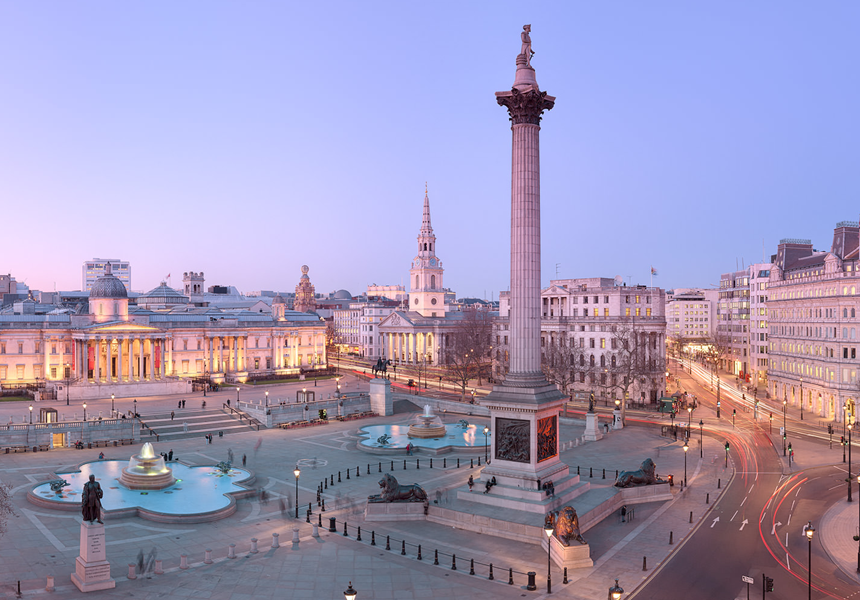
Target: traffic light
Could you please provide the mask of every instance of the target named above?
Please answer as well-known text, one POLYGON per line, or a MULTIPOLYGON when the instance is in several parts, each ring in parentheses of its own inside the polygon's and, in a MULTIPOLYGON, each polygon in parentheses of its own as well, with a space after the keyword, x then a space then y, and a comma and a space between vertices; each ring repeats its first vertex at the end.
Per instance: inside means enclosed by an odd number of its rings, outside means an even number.
POLYGON ((765 591, 768 592, 774 592, 774 588, 773 579, 769 577, 765 577, 765 591))
POLYGON ((828 424, 828 434, 832 435, 833 431, 833 427, 832 424, 828 424))
POLYGON ((793 454, 792 444, 790 442, 788 445, 788 450, 789 454, 793 454))
POLYGON ((728 452, 730 448, 730 445, 728 441, 726 441, 725 444, 725 451, 728 452))
POLYGON ((845 445, 845 436, 841 436, 840 444, 843 445, 845 445))
POLYGON ((736 414, 736 409, 733 409, 733 416, 737 415, 736 414))

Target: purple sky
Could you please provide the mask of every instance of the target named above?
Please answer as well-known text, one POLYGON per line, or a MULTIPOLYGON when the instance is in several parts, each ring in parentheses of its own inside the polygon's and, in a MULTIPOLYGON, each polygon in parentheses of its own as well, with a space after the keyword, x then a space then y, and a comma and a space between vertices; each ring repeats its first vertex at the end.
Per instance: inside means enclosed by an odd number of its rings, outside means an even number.
POLYGON ((183 271, 204 271, 210 284, 234 285, 242 290, 293 289, 305 263, 319 293, 345 288, 358 295, 368 284, 406 283, 420 221, 425 180, 429 184, 433 223, 448 285, 461 296, 495 296, 509 285, 510 131, 507 116, 492 94, 511 87, 522 24, 530 22, 538 81, 557 101, 542 128, 543 281, 558 277, 622 276, 646 284, 651 264, 660 272, 654 283, 663 287, 708 286, 742 259, 748 264, 774 252, 781 237, 805 237, 827 251, 836 221, 857 219, 860 90, 858 75, 860 5, 855 2, 428 2, 209 2, 3 2, 0 6, 0 193, 3 209, 1 270, 38 289, 78 289, 84 259, 112 256, 131 261, 133 289, 149 290, 170 272, 177 288, 183 271))

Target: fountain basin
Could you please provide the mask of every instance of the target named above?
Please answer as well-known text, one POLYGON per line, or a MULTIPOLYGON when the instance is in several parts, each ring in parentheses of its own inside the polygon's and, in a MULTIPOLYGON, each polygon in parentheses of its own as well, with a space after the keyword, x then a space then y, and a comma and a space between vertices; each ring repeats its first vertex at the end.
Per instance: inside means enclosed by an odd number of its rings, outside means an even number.
POLYGON ((484 448, 486 439, 482 432, 483 425, 470 424, 465 429, 459 424, 443 425, 441 435, 434 438, 411 437, 410 432, 411 425, 378 425, 362 427, 358 433, 365 438, 357 443, 358 449, 373 454, 402 454, 408 445, 412 444, 414 452, 433 455, 455 452, 471 453, 484 452, 484 448), (383 435, 390 436, 389 443, 381 444, 376 440, 383 435))
POLYGON ((169 487, 175 483, 176 479, 173 475, 172 469, 166 466, 163 456, 155 454, 152 444, 147 442, 143 446, 140 454, 132 456, 127 467, 123 468, 119 481, 126 487, 133 490, 160 490, 169 487))

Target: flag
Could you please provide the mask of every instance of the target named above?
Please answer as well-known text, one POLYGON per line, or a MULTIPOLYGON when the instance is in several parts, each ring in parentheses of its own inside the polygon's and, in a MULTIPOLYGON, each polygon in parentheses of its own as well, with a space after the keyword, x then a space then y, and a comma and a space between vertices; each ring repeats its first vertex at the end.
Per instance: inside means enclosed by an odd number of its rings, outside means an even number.
POLYGON ((658 275, 658 273, 656 269, 652 266, 651 267, 651 275, 654 276, 658 275))

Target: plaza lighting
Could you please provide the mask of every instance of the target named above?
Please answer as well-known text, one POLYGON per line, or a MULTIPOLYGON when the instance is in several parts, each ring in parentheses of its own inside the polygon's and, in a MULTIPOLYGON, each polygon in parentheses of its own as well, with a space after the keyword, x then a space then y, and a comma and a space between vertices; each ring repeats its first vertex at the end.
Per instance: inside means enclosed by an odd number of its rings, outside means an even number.
POLYGON ((811 600, 812 597, 811 592, 811 578, 812 580, 811 562, 812 542, 815 530, 810 521, 804 528, 803 530, 808 540, 808 599, 811 600))
POLYGON ((87 420, 86 413, 86 409, 87 405, 85 401, 83 404, 83 420, 85 421, 87 420))
POLYGON ((685 463, 684 472, 684 485, 686 488, 687 484, 687 453, 689 449, 687 442, 685 442, 683 447, 684 453, 684 459, 685 463))
POLYGON ((33 406, 31 403, 29 406, 29 423, 32 424, 32 416, 33 406))
POLYGON ((355 600, 356 596, 357 596, 357 592, 352 586, 351 582, 350 580, 348 589, 344 591, 344 594, 345 600, 355 600))
POLYGON ((237 406, 238 408, 239 400, 239 394, 240 390, 238 386, 236 389, 237 393, 237 406))
POLYGON ((700 419, 700 424, 699 422, 700 428, 700 458, 703 458, 703 420, 700 419))
POLYGON ((265 399, 266 407, 268 407, 269 402, 269 391, 266 391, 265 394, 265 399))
POLYGON ((803 420, 803 410, 804 406, 803 395, 803 379, 801 376, 800 378, 800 420, 803 420))
POLYGON ((298 490, 298 483, 300 474, 300 470, 297 464, 294 469, 295 483, 296 488, 295 492, 296 508, 296 519, 300 518, 299 517, 299 513, 298 490))
POLYGON ((551 593, 551 538, 553 534, 554 530, 553 526, 549 524, 544 526, 544 531, 547 536, 548 540, 548 564, 547 587, 547 593, 551 593))
POLYGON ((847 501, 852 503, 851 468, 852 459, 851 454, 851 435, 852 427, 853 423, 848 423, 847 427, 848 431, 848 496, 847 501))
POLYGON ((488 435, 490 430, 488 426, 483 427, 483 432, 485 436, 485 465, 488 461, 488 435))
POLYGON ((615 580, 615 585, 609 588, 609 592, 608 596, 609 600, 620 600, 621 596, 625 591, 618 585, 618 579, 615 580))
POLYGON ((113 394, 111 394, 111 413, 113 416, 114 412, 114 401, 115 395, 113 394))

